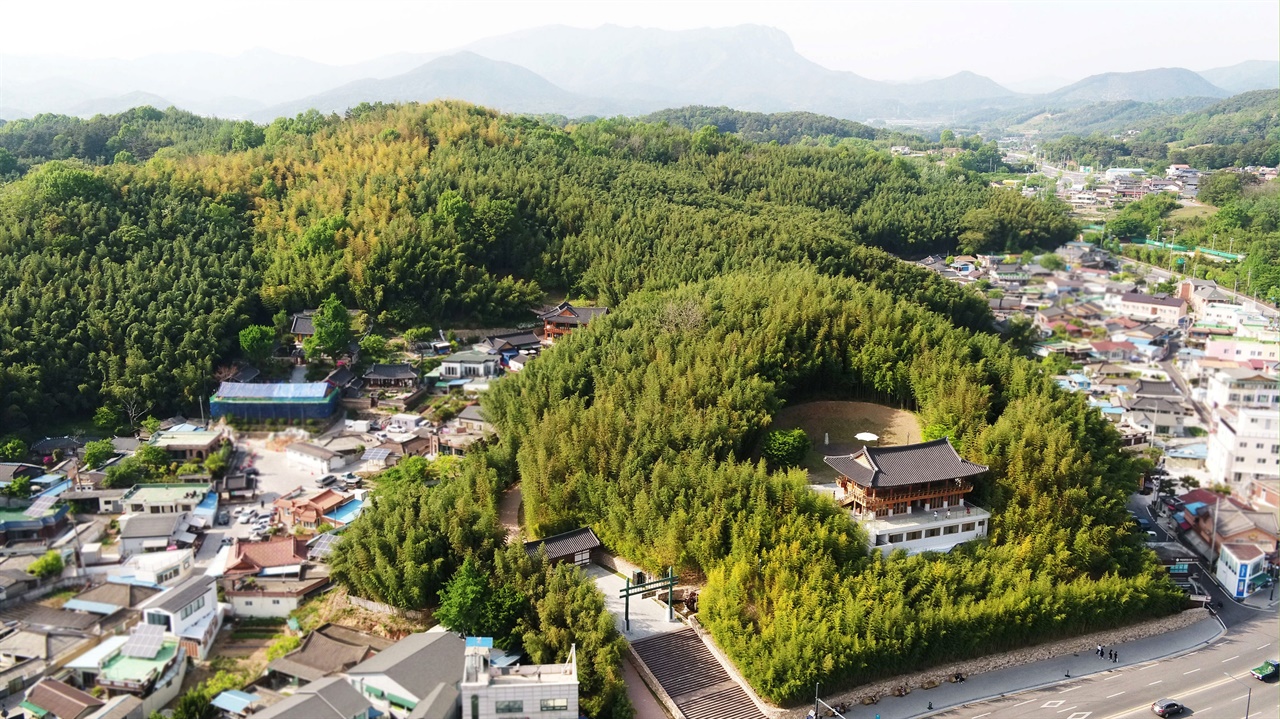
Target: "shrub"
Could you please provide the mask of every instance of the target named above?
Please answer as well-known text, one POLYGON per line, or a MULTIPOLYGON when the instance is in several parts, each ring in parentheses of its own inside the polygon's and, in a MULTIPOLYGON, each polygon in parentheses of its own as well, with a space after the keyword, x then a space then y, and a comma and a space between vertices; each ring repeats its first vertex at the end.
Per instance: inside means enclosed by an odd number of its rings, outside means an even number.
POLYGON ((802 464, 806 455, 811 447, 811 441, 802 429, 798 428, 790 430, 779 430, 771 432, 766 436, 762 450, 762 455, 772 469, 784 469, 798 466, 802 464))
POLYGON ((28 567, 28 571, 35 576, 41 579, 46 579, 61 575, 64 568, 64 563, 61 555, 57 551, 50 550, 36 560, 28 567))

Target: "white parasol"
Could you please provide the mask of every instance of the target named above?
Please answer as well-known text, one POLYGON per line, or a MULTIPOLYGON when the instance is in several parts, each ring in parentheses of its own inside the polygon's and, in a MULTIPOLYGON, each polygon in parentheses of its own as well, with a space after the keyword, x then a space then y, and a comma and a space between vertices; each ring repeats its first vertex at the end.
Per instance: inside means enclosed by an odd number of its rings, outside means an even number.
POLYGON ((862 432, 855 435, 855 439, 865 442, 869 442, 876 441, 879 439, 878 435, 868 432, 862 432))

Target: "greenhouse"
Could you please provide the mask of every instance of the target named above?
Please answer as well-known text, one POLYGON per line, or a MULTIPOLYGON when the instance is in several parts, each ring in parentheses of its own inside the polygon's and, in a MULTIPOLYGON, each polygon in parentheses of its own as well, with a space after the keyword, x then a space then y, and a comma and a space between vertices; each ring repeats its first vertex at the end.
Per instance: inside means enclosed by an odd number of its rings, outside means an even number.
POLYGON ((305 383, 245 383, 223 382, 210 401, 210 409, 214 420, 225 416, 230 418, 253 420, 322 420, 331 417, 338 408, 340 393, 337 387, 327 382, 305 383))

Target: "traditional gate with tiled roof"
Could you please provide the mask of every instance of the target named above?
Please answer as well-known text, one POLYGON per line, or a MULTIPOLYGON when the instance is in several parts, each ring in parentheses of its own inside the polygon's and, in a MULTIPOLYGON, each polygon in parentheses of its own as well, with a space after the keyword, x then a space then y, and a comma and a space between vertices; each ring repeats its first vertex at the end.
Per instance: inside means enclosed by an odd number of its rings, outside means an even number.
POLYGON ((679 631, 657 635, 634 642, 632 646, 661 686, 688 719, 752 719, 764 716, 743 688, 726 671, 693 629, 684 629, 679 631))

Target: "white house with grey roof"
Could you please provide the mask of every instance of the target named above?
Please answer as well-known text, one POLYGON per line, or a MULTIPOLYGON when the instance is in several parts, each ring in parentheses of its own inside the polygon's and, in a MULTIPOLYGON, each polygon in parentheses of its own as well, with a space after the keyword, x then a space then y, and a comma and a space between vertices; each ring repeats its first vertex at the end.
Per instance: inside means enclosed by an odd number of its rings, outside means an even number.
POLYGON ((458 715, 459 696, 458 681, 464 654, 464 639, 437 626, 431 631, 412 634, 367 660, 346 670, 348 681, 380 711, 388 713, 395 719, 456 719, 458 715))
POLYGON ((200 575, 150 598, 139 607, 145 624, 164 626, 168 634, 176 636, 188 654, 200 660, 205 660, 221 626, 224 611, 218 604, 216 579, 210 576, 200 575))

